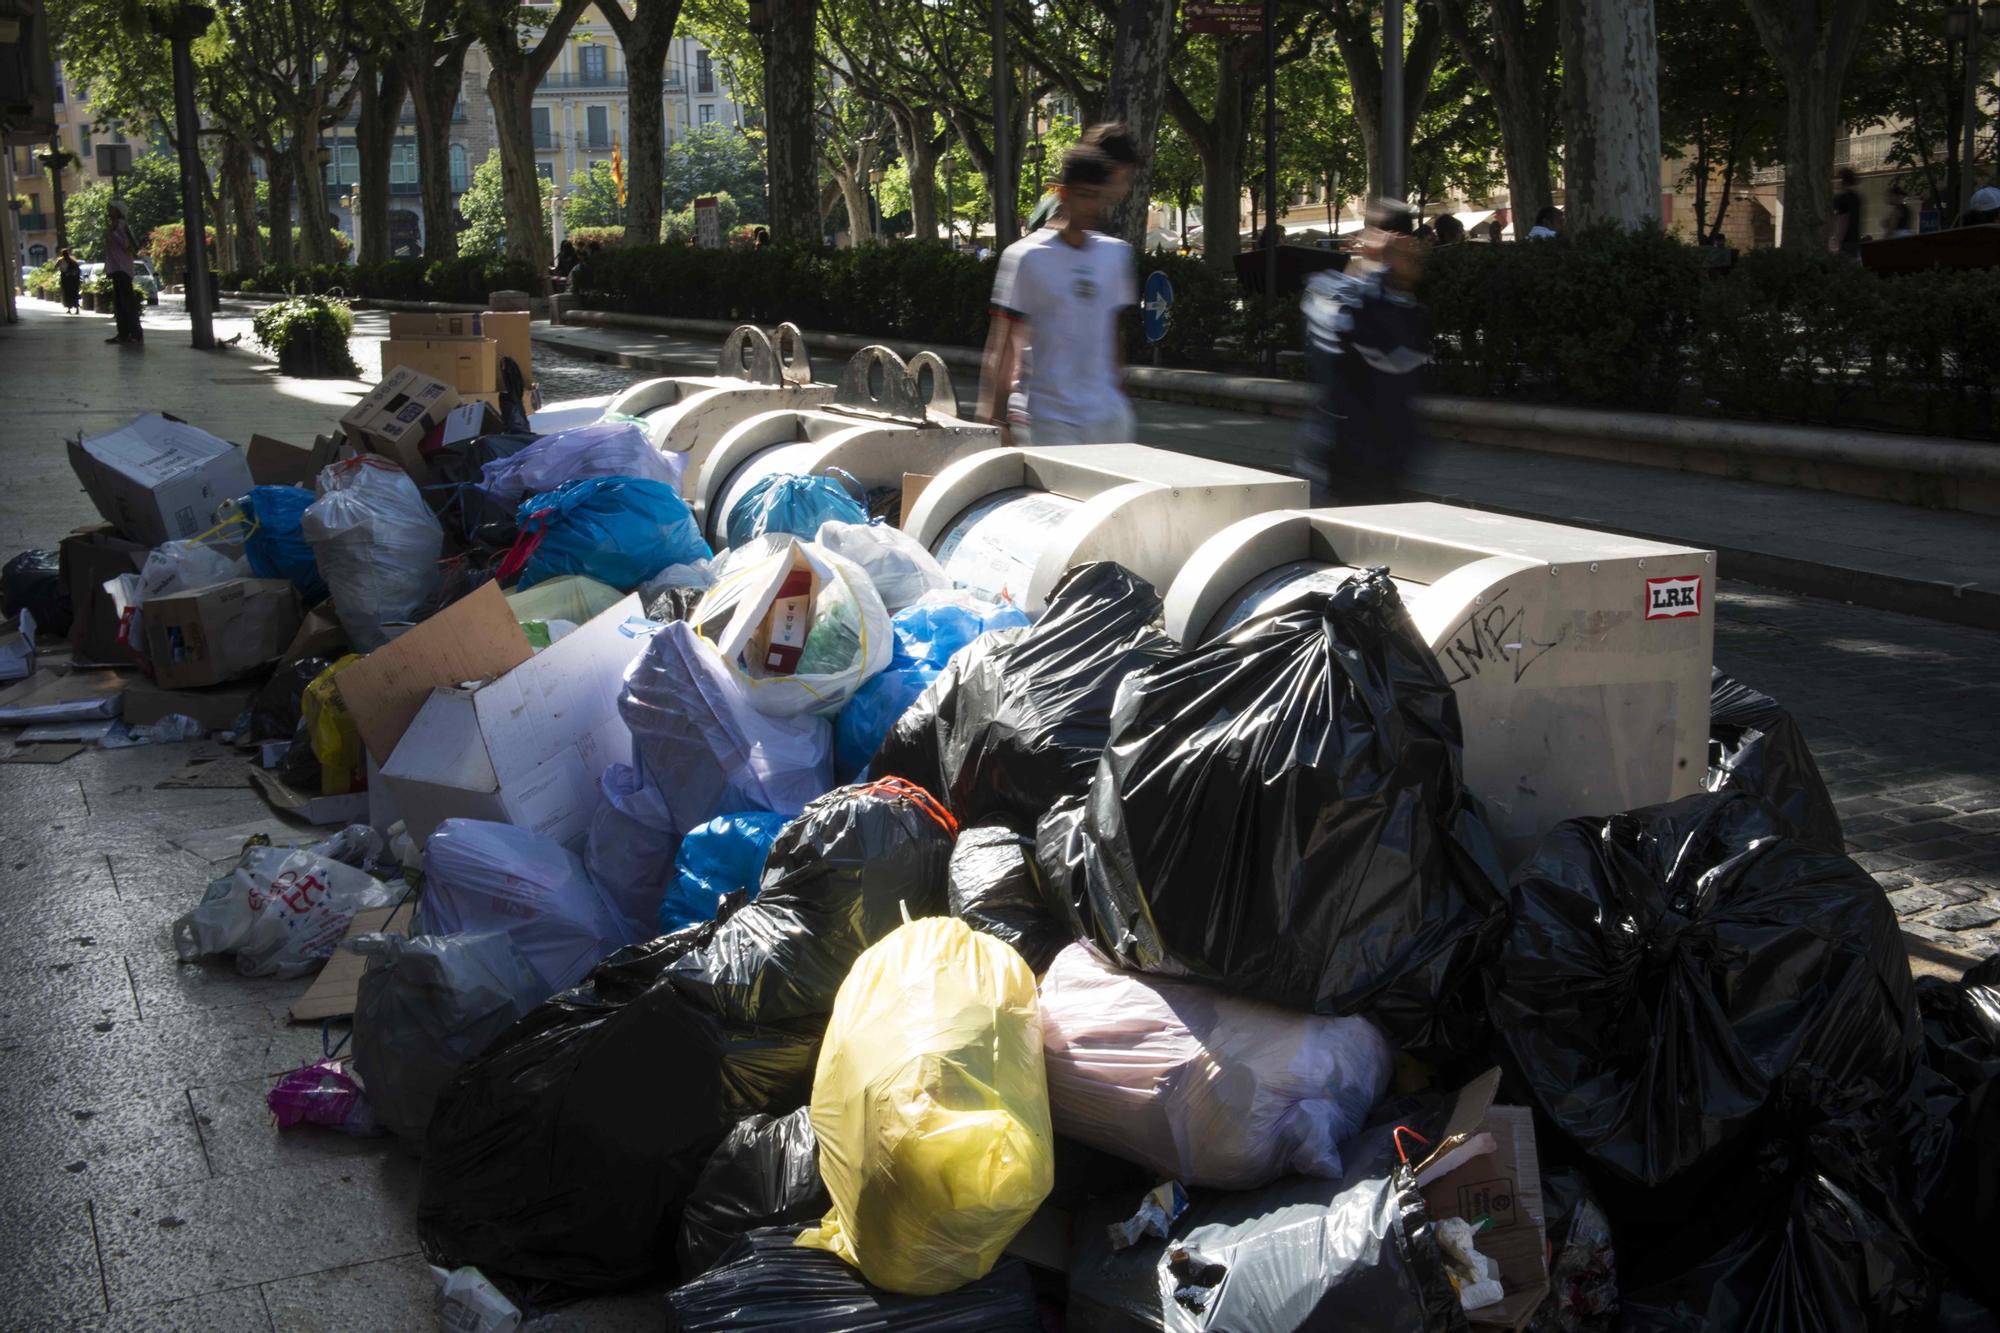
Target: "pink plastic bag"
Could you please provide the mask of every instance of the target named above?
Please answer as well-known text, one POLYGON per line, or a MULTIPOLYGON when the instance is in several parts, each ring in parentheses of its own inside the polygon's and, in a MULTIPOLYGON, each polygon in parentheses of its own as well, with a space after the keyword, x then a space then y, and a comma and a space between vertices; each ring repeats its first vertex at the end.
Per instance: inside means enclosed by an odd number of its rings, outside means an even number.
POLYGON ((303 1123, 322 1125, 355 1136, 369 1136, 379 1132, 361 1085, 333 1061, 323 1060, 283 1074, 267 1096, 267 1104, 282 1130, 303 1123))

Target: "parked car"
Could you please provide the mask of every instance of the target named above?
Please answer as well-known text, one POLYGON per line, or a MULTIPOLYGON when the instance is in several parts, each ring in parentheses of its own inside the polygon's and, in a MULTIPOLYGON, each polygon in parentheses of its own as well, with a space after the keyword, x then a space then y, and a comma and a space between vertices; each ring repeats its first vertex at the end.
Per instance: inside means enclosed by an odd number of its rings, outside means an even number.
POLYGON ((144 259, 134 259, 134 284, 136 289, 144 293, 147 304, 158 305, 161 286, 149 261, 144 259))

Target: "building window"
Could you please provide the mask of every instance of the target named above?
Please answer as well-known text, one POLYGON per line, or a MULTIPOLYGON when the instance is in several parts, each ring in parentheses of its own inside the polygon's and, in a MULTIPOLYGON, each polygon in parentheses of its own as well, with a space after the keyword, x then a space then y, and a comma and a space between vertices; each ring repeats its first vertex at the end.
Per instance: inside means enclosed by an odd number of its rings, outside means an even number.
POLYGON ((713 123, 715 111, 714 105, 705 103, 698 106, 698 121, 703 126, 707 126, 713 123))
POLYGON ((537 173, 544 181, 554 181, 554 164, 549 162, 537 162, 536 167, 537 173))
POLYGON ((607 51, 604 46, 593 42, 579 45, 580 70, 583 82, 587 84, 601 84, 606 81, 607 61, 607 51))
POLYGON ((696 62, 696 92, 706 94, 712 94, 716 91, 713 65, 710 53, 704 49, 697 53, 696 62))
POLYGON ((461 193, 469 188, 470 180, 468 161, 465 148, 458 144, 451 144, 449 150, 450 190, 454 193, 461 193))
POLYGON ((46 262, 49 257, 49 250, 45 244, 37 242, 28 246, 28 257, 31 265, 38 266, 46 262))
POLYGON ((552 129, 551 109, 547 107, 534 107, 531 112, 532 118, 532 130, 535 148, 539 151, 552 151, 556 146, 552 129))
POLYGON ((608 108, 603 106, 591 106, 586 108, 586 146, 592 148, 605 148, 610 146, 610 137, 608 119, 608 108))
POLYGON ((53 101, 59 104, 65 102, 65 96, 63 78, 63 72, 60 64, 56 64, 53 70, 53 101))
POLYGON ((331 145, 331 155, 326 166, 326 184, 334 186, 351 186, 359 181, 359 161, 358 146, 350 140, 331 145))
POLYGON ((391 184, 414 184, 419 180, 416 145, 412 140, 395 142, 392 146, 389 179, 391 184))
POLYGON ((94 170, 94 158, 91 128, 89 124, 79 125, 78 132, 79 155, 84 161, 84 165, 87 170, 94 170))

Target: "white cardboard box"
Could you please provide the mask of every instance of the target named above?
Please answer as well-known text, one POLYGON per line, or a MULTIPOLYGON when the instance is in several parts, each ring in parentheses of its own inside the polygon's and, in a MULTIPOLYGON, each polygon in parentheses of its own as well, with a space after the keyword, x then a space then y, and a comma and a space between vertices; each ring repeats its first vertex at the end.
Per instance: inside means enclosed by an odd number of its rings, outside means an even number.
POLYGON ((468 687, 434 689, 382 767, 382 781, 419 847, 445 818, 471 818, 511 823, 564 842, 584 833, 599 798, 599 779, 606 766, 629 757, 632 739, 616 707, 625 672, 646 645, 642 633, 627 628, 626 622, 644 615, 638 597, 631 595, 505 674, 468 687))
POLYGON ((213 527, 215 510, 224 502, 244 495, 253 484, 246 456, 232 444, 194 426, 159 413, 147 413, 111 432, 69 443, 70 463, 101 515, 130 539, 152 547, 168 540, 195 536, 213 527))

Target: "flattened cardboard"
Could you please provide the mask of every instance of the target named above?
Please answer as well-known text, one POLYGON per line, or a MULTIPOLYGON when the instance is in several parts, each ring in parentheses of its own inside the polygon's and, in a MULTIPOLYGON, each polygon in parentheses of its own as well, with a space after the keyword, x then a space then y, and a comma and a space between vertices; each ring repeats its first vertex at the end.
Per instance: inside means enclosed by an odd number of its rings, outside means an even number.
POLYGON ((147 599, 143 630, 155 681, 167 689, 193 689, 224 683, 256 671, 281 656, 297 631, 301 616, 296 588, 286 579, 236 579, 147 599))
POLYGON ((54 765, 62 763, 82 752, 85 747, 81 742, 62 742, 16 745, 12 752, 0 758, 3 763, 54 765))
POLYGON ((1490 1135, 1494 1148, 1459 1161, 1434 1179, 1429 1179, 1430 1160, 1419 1173, 1423 1193, 1434 1218, 1460 1217, 1476 1224, 1482 1216, 1491 1220, 1474 1235, 1476 1248, 1496 1264, 1506 1295, 1499 1303, 1466 1312, 1471 1324, 1519 1330, 1525 1326, 1549 1290, 1539 1166, 1530 1108, 1492 1105, 1500 1076, 1497 1068, 1473 1081, 1461 1094, 1433 1159, 1448 1156, 1452 1143, 1490 1135))
POLYGON ((475 687, 433 690, 382 768, 382 778, 419 847, 443 819, 461 817, 511 823, 563 842, 584 833, 599 798, 598 783, 605 767, 630 753, 631 738, 616 705, 625 672, 644 644, 628 623, 642 615, 637 596, 629 596, 507 673, 475 687))
POLYGON ((175 690, 163 687, 152 681, 138 680, 126 689, 122 709, 123 720, 130 726, 148 725, 171 715, 182 715, 194 718, 210 731, 229 729, 249 706, 259 687, 253 683, 232 683, 200 689, 175 690))
POLYGON ((124 573, 139 574, 149 550, 146 544, 121 537, 109 523, 80 528, 63 538, 59 546, 59 575, 68 592, 74 612, 68 639, 78 662, 128 665, 131 655, 117 642, 118 616, 114 603, 102 585, 124 573))
POLYGON ((24 680, 33 674, 36 668, 35 626, 32 615, 25 608, 16 616, 0 620, 0 681, 24 680))
POLYGON ((0 693, 0 727, 118 715, 124 694, 135 677, 133 673, 114 671, 73 671, 62 673, 43 667, 33 675, 0 693))
POLYGON ((307 656, 336 657, 346 654, 350 645, 347 636, 340 625, 331 603, 327 601, 305 615, 297 632, 280 659, 280 665, 287 665, 307 656))
POLYGON ((928 485, 935 480, 934 474, 922 474, 904 473, 903 476, 897 527, 902 528, 906 527, 910 516, 928 485))
POLYGON ((126 537, 152 547, 171 539, 195 536, 213 526, 216 508, 248 491, 252 479, 243 453, 228 442, 177 419, 150 412, 111 432, 70 442, 67 451, 73 469, 101 515, 126 537))
POLYGON ((254 484, 293 486, 312 489, 320 471, 334 461, 335 447, 331 438, 317 435, 313 448, 300 447, 255 433, 244 451, 254 484))
POLYGON ((395 367, 407 367, 423 375, 450 385, 459 395, 492 391, 498 387, 497 344, 490 338, 474 337, 404 339, 393 337, 382 344, 381 355, 385 373, 395 367))
MULTIPOLYGON (((366 958, 348 949, 337 947, 306 992, 289 1008, 288 1017, 294 1023, 320 1022, 326 1019, 352 1016, 357 1002, 359 982, 365 972, 366 958)), ((356 913, 343 939, 351 939, 365 934, 378 933, 408 936, 413 908, 406 902, 393 907, 373 908, 356 913)))
POLYGON ((287 785, 273 774, 259 769, 249 760, 240 760, 250 782, 273 808, 302 819, 308 823, 323 826, 335 825, 342 826, 366 820, 368 805, 367 792, 360 791, 337 795, 307 794, 287 785))
POLYGON ((488 583, 354 663, 335 677, 335 687, 355 720, 368 753, 379 763, 386 762, 434 689, 501 676, 534 656, 534 651, 496 583, 488 583))

